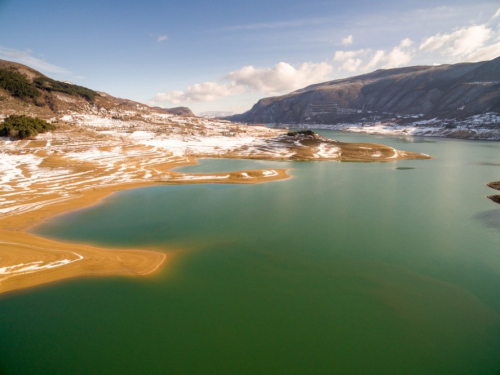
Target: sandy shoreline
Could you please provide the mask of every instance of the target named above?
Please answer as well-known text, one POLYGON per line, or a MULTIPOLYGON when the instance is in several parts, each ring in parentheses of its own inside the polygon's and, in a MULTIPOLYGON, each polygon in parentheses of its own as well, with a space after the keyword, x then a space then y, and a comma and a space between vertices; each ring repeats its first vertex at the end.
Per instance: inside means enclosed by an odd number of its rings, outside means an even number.
MULTIPOLYGON (((172 172, 168 180, 164 181, 158 180, 117 184, 87 189, 65 199, 49 204, 40 206, 28 211, 0 218, 0 257, 1 261, 0 274, 0 294, 74 277, 114 275, 133 276, 142 276, 150 274, 163 267, 174 254, 175 249, 170 249, 166 253, 148 250, 111 249, 75 243, 68 243, 42 238, 26 231, 52 217, 98 204, 105 198, 116 192, 131 189, 164 184, 225 183, 252 184, 289 178, 285 170, 280 169, 272 170, 251 170, 223 173, 201 174, 187 174, 172 172)), ((179 167, 183 165, 176 163, 168 167, 179 167)), ((189 165, 195 163, 191 161, 184 164, 189 165)))
POLYGON ((285 169, 264 169, 202 174, 175 172, 174 168, 197 163, 194 159, 207 157, 214 158, 301 161, 318 161, 325 160, 366 162, 370 161, 387 162, 401 160, 430 159, 428 155, 402 151, 383 145, 370 143, 348 144, 318 136, 288 136, 282 132, 258 126, 248 127, 227 123, 212 123, 197 119, 190 125, 182 118, 171 124, 170 116, 162 126, 156 123, 118 121, 108 124, 109 119, 101 117, 82 119, 87 127, 69 126, 52 133, 39 135, 36 139, 17 141, 3 140, 0 163, 0 294, 73 277, 108 275, 141 276, 150 274, 167 264, 177 249, 163 249, 159 252, 154 249, 110 249, 46 239, 27 232, 31 228, 54 216, 94 205, 115 192, 160 184, 189 184, 210 183, 253 184, 290 178, 285 169))

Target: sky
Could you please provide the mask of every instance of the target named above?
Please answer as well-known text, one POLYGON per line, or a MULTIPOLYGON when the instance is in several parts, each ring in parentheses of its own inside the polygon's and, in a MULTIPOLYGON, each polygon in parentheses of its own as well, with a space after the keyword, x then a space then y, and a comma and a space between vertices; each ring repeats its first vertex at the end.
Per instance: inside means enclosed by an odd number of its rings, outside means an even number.
POLYGON ((173 1, 149 0, 93 0, 79 1, 57 0, 0 0, 0 58, 25 64, 55 79, 67 81, 115 96, 164 107, 189 106, 197 115, 212 112, 240 113, 250 109, 260 98, 284 94, 313 84, 382 69, 409 66, 484 61, 500 56, 500 0, 329 0, 256 0, 248 1, 226 0, 195 0, 173 1))

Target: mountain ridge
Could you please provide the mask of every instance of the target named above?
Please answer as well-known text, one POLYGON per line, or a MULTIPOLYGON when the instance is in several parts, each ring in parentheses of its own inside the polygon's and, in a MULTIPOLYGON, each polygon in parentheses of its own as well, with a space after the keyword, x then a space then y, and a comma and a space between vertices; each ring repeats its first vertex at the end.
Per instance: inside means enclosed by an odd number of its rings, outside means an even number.
POLYGON ((155 113, 164 113, 183 116, 196 117, 188 107, 165 108, 159 107, 152 107, 132 100, 119 98, 103 92, 86 88, 67 81, 63 82, 54 80, 34 69, 22 64, 0 59, 0 111, 6 115, 19 114, 48 118, 73 112, 86 113, 95 113, 95 107, 111 110, 116 109, 123 111, 132 110, 145 110, 155 113), (12 83, 18 89, 23 90, 28 96, 19 96, 13 89, 12 83), (20 77, 16 82, 11 82, 16 81, 16 77, 20 77), (11 80, 6 82, 7 78, 11 80), (74 94, 78 92, 82 94, 74 94))
POLYGON ((346 124, 361 126, 390 123, 398 128, 432 124, 435 128, 441 122, 447 133, 433 135, 468 137, 457 132, 449 132, 453 127, 460 128, 468 118, 488 114, 488 119, 484 120, 484 126, 499 125, 500 115, 500 57, 493 60, 474 63, 464 63, 433 66, 419 66, 390 69, 380 69, 370 73, 311 85, 284 95, 260 99, 249 111, 242 114, 225 117, 226 120, 249 123, 268 123, 289 126, 312 128, 316 126, 337 126, 346 131, 346 124))

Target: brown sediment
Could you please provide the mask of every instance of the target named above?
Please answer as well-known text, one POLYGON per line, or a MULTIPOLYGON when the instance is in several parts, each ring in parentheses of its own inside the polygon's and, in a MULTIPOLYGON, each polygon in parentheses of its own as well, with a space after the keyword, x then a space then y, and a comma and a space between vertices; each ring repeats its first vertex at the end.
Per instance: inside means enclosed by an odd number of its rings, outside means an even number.
POLYGON ((309 161, 330 160, 343 161, 366 162, 384 162, 402 160, 418 160, 431 159, 432 157, 426 154, 397 150, 391 147, 380 144, 372 143, 349 143, 341 142, 323 137, 317 134, 311 135, 306 135, 298 134, 294 136, 285 136, 278 138, 277 143, 282 144, 295 154, 289 160, 300 161, 309 161))
POLYGON ((341 161, 385 161, 408 160, 419 160, 432 159, 429 155, 419 153, 396 150, 388 146, 372 143, 339 143, 339 148, 342 150, 341 161), (371 149, 368 153, 365 149, 371 149), (375 157, 374 155, 381 155, 375 157))

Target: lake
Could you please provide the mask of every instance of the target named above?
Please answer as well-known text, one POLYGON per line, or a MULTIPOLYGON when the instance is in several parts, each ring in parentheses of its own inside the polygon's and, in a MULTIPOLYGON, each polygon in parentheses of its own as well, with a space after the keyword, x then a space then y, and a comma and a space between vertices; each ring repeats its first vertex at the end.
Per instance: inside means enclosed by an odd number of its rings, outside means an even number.
POLYGON ((140 248, 174 252, 173 261, 152 277, 138 278, 111 277, 74 279, 0 296, 0 374, 402 374, 500 374, 500 206, 484 197, 496 193, 484 184, 500 179, 500 143, 430 138, 385 137, 320 130, 323 136, 349 142, 377 142, 404 150, 431 154, 435 159, 384 163, 296 162, 208 159, 179 171, 210 172, 262 168, 290 168, 291 179, 256 185, 206 185, 156 186, 120 192, 106 199, 103 204, 55 218, 35 229, 35 233, 64 241, 81 242, 102 246, 140 248))

